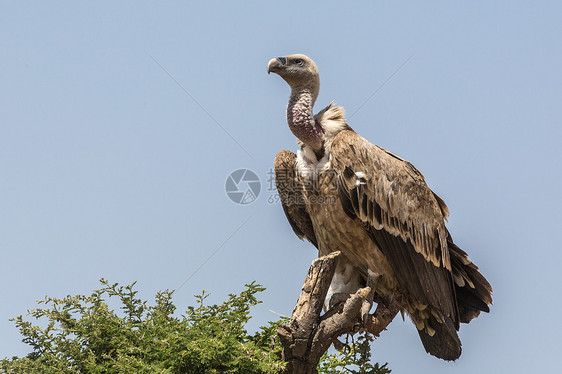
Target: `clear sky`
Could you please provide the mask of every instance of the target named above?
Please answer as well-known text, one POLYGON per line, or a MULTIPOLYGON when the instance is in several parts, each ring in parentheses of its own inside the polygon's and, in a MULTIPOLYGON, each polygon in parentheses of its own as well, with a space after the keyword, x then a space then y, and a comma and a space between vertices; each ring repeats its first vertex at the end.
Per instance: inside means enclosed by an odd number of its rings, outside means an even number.
POLYGON ((279 204, 268 204, 268 173, 277 150, 297 148, 285 121, 285 109, 289 88, 278 76, 265 74, 269 58, 303 52, 318 62, 322 84, 318 108, 333 100, 347 109, 350 124, 359 134, 412 162, 451 209, 449 228, 457 243, 468 252, 495 288, 492 311, 460 329, 464 355, 453 364, 426 355, 412 323, 397 318, 374 344, 374 359, 388 363, 394 373, 517 373, 562 371, 561 284, 562 164, 562 21, 561 1, 444 1, 422 2, 385 1, 329 2, 255 1, 246 3, 101 1, 87 5, 74 2, 4 2, 0 4, 0 238, 1 261, 0 356, 23 355, 30 351, 9 319, 23 313, 46 295, 60 297, 94 290, 100 277, 126 284, 136 281, 143 298, 152 298, 157 290, 178 288, 174 299, 180 310, 193 302, 193 295, 204 289, 212 293, 211 301, 218 302, 255 279, 267 287, 262 304, 255 308, 251 328, 278 317, 269 311, 290 315, 307 269, 316 254, 311 244, 300 242, 292 232, 279 204), (250 205, 234 205, 224 191, 228 174, 241 167, 253 170, 263 182, 259 198, 250 205))

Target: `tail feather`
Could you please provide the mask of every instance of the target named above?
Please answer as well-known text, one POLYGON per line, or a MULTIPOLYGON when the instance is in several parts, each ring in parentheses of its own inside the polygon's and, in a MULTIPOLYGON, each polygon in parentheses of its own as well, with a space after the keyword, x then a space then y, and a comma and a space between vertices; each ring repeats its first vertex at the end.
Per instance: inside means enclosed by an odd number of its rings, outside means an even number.
POLYGON ((489 306, 492 302, 492 287, 475 264, 471 262, 466 253, 454 243, 449 233, 447 240, 450 257, 455 296, 458 308, 458 315, 452 316, 444 316, 438 320, 432 313, 424 322, 424 328, 418 332, 425 349, 429 354, 445 360, 455 360, 461 356, 461 343, 457 333, 459 322, 468 323, 482 312, 489 312, 489 306))
POLYGON ((461 323, 468 323, 482 312, 489 312, 489 306, 492 302, 492 287, 483 275, 479 271, 478 267, 470 261, 467 254, 453 242, 450 234, 447 240, 450 254, 452 270, 455 281, 455 290, 459 311, 459 318, 461 323))
POLYGON ((426 352, 441 359, 450 361, 458 359, 462 352, 460 339, 457 334, 455 326, 451 318, 446 317, 442 323, 438 321, 432 316, 425 322, 436 332, 432 335, 429 334, 427 328, 418 331, 420 337, 426 352))

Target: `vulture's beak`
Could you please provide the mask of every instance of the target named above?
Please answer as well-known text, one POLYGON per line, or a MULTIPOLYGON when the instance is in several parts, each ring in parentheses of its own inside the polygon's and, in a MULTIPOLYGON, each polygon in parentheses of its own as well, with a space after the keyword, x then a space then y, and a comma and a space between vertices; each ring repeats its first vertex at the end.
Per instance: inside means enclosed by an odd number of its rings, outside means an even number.
POLYGON ((272 72, 276 73, 277 72, 285 67, 287 60, 285 57, 279 57, 270 60, 267 66, 267 71, 269 75, 272 72))

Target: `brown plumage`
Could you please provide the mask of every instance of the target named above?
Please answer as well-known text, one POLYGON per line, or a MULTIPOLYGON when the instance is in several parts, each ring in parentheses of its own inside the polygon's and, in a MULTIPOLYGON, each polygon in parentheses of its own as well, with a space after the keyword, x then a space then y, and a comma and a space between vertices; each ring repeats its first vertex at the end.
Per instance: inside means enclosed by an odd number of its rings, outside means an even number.
POLYGON ((352 293, 363 284, 368 274, 377 276, 376 292, 382 295, 400 295, 404 301, 403 311, 407 312, 416 326, 423 344, 428 353, 447 360, 454 360, 461 355, 461 344, 457 334, 460 323, 467 323, 482 311, 488 312, 491 301, 491 286, 469 259, 466 253, 455 244, 445 225, 449 212, 445 202, 428 188, 423 176, 412 164, 362 138, 346 124, 343 108, 330 105, 314 116, 311 111, 319 91, 318 69, 311 59, 303 55, 293 55, 270 60, 267 72, 275 72, 288 82, 292 89, 287 112, 289 127, 298 139, 301 148, 297 155, 289 151, 280 151, 275 160, 276 183, 285 213, 294 231, 299 238, 308 240, 318 248, 320 256, 338 250, 342 252, 343 259, 338 266, 328 297, 340 292, 352 293))

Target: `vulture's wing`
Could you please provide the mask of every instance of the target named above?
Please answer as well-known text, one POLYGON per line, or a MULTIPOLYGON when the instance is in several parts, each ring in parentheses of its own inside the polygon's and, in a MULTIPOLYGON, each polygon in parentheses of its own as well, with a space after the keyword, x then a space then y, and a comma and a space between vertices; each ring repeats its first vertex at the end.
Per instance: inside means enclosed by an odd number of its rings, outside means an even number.
POLYGON ((387 258, 402 289, 418 304, 421 311, 429 305, 450 319, 457 329, 459 323, 458 312, 447 244, 447 231, 445 227, 445 220, 448 210, 444 202, 432 192, 425 182, 423 176, 412 164, 369 142, 354 132, 345 130, 341 132, 334 138, 331 149, 331 164, 338 180, 338 190, 342 205, 347 214, 365 224, 366 229, 371 237, 378 245, 387 258))
POLYGON ((301 239, 306 239, 318 248, 316 237, 311 219, 306 209, 305 201, 301 192, 302 190, 297 175, 295 167, 296 163, 296 155, 291 151, 283 150, 276 155, 274 164, 276 185, 283 208, 287 218, 296 235, 301 239))

